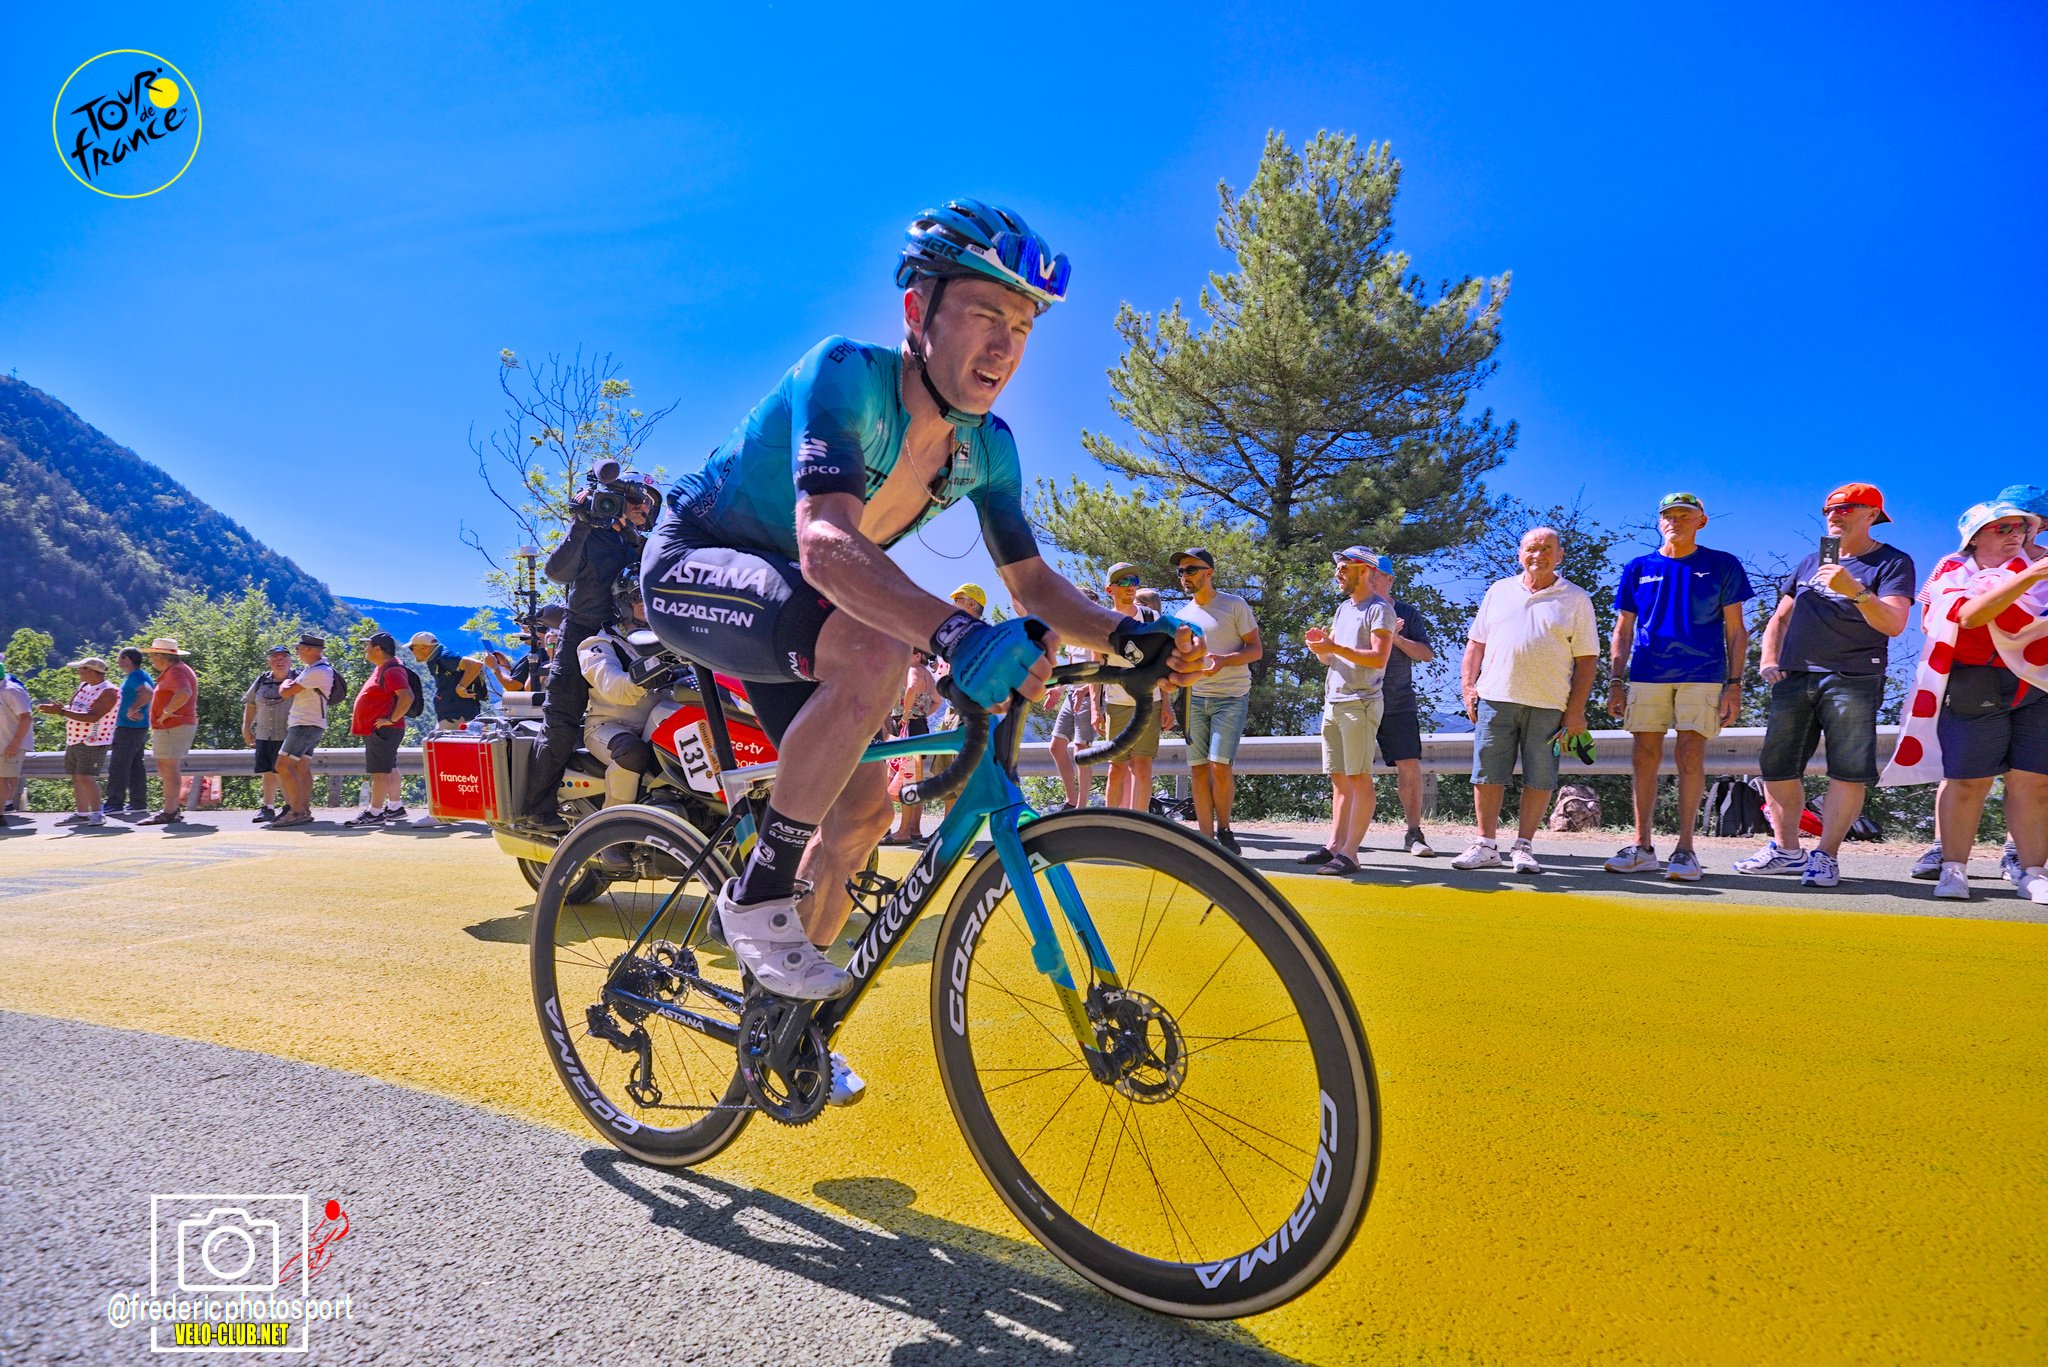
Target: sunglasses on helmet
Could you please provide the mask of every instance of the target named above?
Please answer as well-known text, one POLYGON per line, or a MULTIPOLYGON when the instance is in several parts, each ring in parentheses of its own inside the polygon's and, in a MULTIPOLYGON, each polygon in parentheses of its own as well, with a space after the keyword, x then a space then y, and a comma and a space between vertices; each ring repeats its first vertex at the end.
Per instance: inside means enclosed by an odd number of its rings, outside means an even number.
POLYGON ((976 254, 995 259, 1009 272, 1054 301, 1064 301, 1071 271, 1068 259, 1063 253, 1047 257, 1045 244, 1035 236, 1004 232, 996 235, 992 250, 970 246, 976 254))

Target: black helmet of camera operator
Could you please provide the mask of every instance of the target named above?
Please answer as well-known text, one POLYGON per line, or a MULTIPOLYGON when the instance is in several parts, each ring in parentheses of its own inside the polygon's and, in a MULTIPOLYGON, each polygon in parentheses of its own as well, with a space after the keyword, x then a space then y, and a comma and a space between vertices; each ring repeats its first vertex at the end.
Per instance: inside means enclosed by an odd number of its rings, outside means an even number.
POLYGON ((623 623, 632 623, 635 619, 635 610, 641 607, 643 601, 640 577, 640 565, 636 562, 623 567, 613 585, 612 595, 618 618, 623 623))
POLYGON ((619 481, 624 487, 622 492, 629 501, 651 506, 659 505, 661 495, 659 486, 651 474, 629 470, 621 473, 619 481))

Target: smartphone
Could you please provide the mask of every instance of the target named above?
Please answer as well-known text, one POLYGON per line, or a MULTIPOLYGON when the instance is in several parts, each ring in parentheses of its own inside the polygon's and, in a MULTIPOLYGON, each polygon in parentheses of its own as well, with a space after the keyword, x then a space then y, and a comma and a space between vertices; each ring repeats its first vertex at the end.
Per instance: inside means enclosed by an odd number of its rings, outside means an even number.
POLYGON ((1820 538, 1819 549, 1819 563, 1823 565, 1834 565, 1840 562, 1841 537, 1834 535, 1827 535, 1820 538))

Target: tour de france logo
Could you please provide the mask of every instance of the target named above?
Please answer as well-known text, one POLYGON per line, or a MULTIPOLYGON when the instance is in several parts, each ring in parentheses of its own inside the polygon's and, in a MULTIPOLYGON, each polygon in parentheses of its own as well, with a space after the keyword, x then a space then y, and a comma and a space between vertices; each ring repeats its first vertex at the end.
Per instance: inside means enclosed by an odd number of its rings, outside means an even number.
POLYGON ((198 98, 185 74, 161 56, 137 50, 116 50, 100 54, 79 66, 61 87, 53 107, 52 126, 56 148, 71 175, 93 191, 115 198, 139 198, 161 191, 179 178, 190 164, 199 144, 201 119, 198 98))

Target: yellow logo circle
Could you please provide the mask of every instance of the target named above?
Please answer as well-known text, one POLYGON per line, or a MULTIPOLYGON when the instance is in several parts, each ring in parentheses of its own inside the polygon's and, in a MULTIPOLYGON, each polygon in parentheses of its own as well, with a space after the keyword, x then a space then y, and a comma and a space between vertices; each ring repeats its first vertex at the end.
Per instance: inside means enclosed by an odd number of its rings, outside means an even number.
POLYGON ((153 194, 174 183, 191 163, 201 138, 201 113, 198 98, 185 74, 166 59, 139 49, 116 49, 96 55, 75 69, 60 88, 52 112, 52 141, 71 176, 89 189, 112 198, 133 199, 153 194), (176 148, 189 143, 181 161, 176 148), (151 65, 125 59, 147 58, 151 65))

